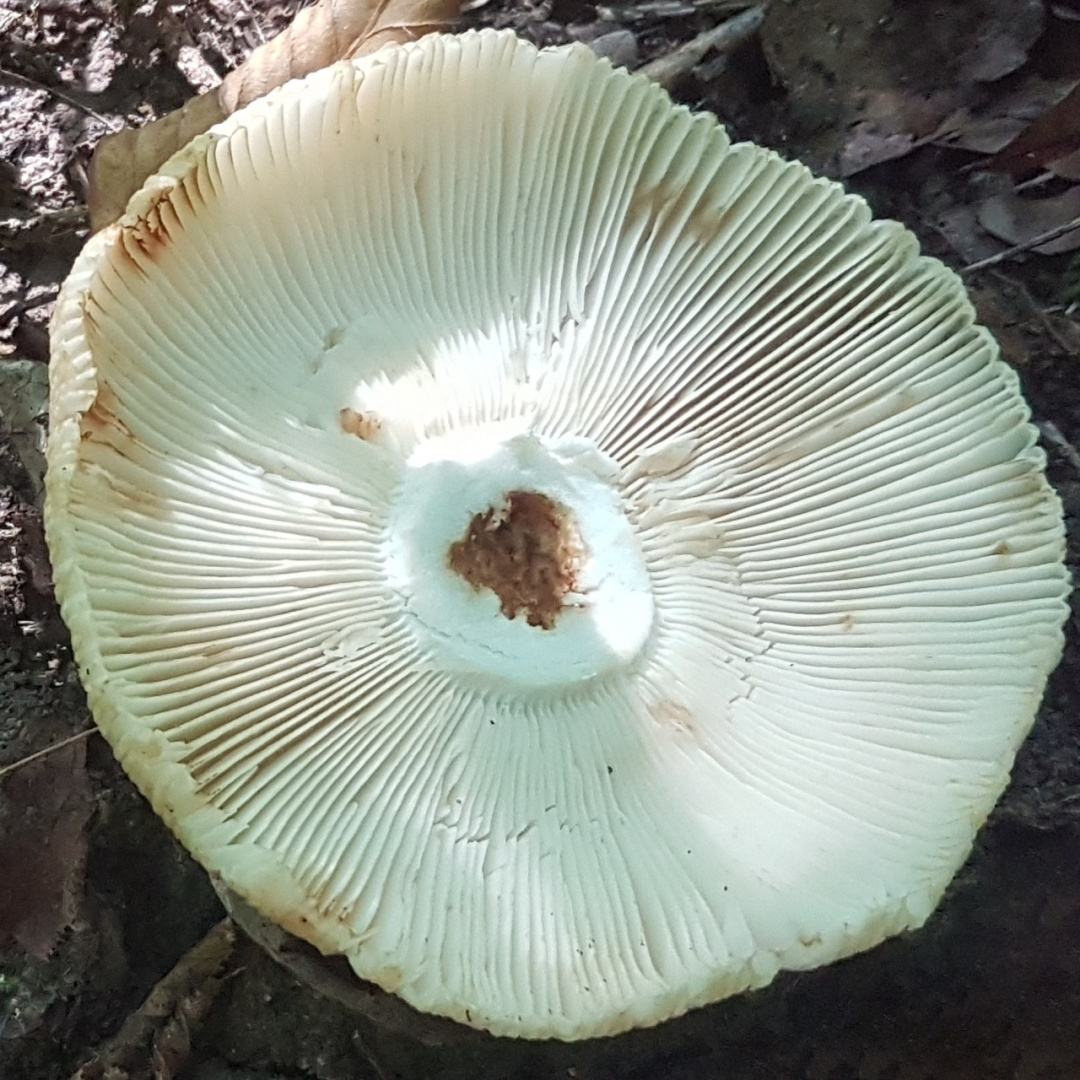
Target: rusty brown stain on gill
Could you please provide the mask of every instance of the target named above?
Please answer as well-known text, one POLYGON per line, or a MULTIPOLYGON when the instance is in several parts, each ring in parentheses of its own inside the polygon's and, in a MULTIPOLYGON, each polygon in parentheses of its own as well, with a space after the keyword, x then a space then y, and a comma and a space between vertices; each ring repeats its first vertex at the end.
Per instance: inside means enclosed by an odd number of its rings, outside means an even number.
POLYGON ((125 253, 138 263, 142 257, 156 263, 169 244, 172 232, 178 223, 176 212, 172 204, 175 189, 167 188, 155 194, 151 203, 143 209, 136 221, 124 228, 121 237, 121 246, 125 253))
POLYGON ((998 556, 1005 556, 1012 553, 1012 548, 1008 541, 1002 540, 993 549, 992 554, 998 556))
MULTIPOLYGON (((820 292, 806 291, 805 282, 809 274, 802 261, 773 280, 763 281, 753 307, 724 345, 724 363, 718 364, 715 355, 709 361, 713 372, 722 368, 724 380, 733 391, 742 386, 746 377, 767 363, 779 383, 787 372, 793 373, 806 364, 808 357, 841 338, 855 320, 867 293, 880 282, 881 275, 869 265, 865 281, 852 281, 849 274, 833 280, 820 292)), ((927 395, 905 385, 852 397, 844 409, 828 407, 842 403, 852 376, 838 372, 838 377, 805 390, 800 400, 800 410, 807 416, 824 409, 821 425, 803 437, 810 442, 784 445, 767 452, 758 465, 771 468, 791 464, 818 448, 830 445, 919 404, 927 395)), ((755 435, 763 415, 762 409, 745 409, 726 434, 731 445, 740 445, 755 435)), ((688 373, 688 379, 709 390, 716 375, 705 368, 688 373)), ((697 407, 690 410, 689 423, 700 424, 704 419, 697 407)))
POLYGON ((490 589, 499 598, 501 615, 512 620, 523 613, 529 625, 550 631, 566 606, 566 598, 576 590, 576 579, 585 551, 571 511, 545 495, 526 490, 507 493, 504 505, 474 515, 463 538, 452 545, 448 553, 448 567, 477 590, 490 589))
POLYGON ((94 402, 81 418, 81 434, 82 444, 78 467, 91 481, 99 496, 108 499, 116 509, 131 511, 141 516, 163 519, 169 514, 167 500, 153 489, 144 458, 145 450, 118 414, 122 409, 119 399, 111 387, 105 382, 99 384, 94 402))
POLYGON ((706 191, 694 191, 693 183, 685 178, 667 176, 651 187, 643 188, 634 193, 627 208, 623 229, 624 233, 643 226, 645 236, 660 228, 674 228, 700 243, 707 243, 723 230, 731 208, 709 197, 706 191))
POLYGON ((694 714, 686 707, 673 700, 664 698, 648 706, 649 712, 655 722, 662 727, 674 730, 682 734, 695 735, 697 731, 697 723, 694 714))
POLYGON ((81 439, 107 443, 114 446, 118 441, 131 439, 131 432, 119 417, 119 399, 108 383, 100 382, 94 400, 81 419, 81 439))
POLYGON ((343 433, 357 437, 364 441, 371 441, 377 437, 382 428, 382 423, 379 417, 372 413, 363 413, 347 407, 339 410, 339 422, 343 433))

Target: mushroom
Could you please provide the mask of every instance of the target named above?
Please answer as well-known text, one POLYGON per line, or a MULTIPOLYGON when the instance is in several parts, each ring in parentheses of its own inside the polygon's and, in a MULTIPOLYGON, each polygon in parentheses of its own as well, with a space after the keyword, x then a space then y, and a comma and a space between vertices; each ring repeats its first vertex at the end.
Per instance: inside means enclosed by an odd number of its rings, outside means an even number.
POLYGON ((1061 646, 1066 593, 1061 516, 1016 378, 974 316, 960 282, 896 223, 872 221, 866 203, 759 146, 732 144, 714 118, 674 105, 662 90, 575 47, 541 51, 505 32, 426 37, 285 85, 194 140, 133 198, 123 219, 90 240, 63 289, 54 318, 47 521, 57 590, 93 713, 123 766, 193 855, 263 914, 416 1007, 504 1035, 574 1039, 639 1027, 865 948, 927 920, 1003 787, 1061 646))

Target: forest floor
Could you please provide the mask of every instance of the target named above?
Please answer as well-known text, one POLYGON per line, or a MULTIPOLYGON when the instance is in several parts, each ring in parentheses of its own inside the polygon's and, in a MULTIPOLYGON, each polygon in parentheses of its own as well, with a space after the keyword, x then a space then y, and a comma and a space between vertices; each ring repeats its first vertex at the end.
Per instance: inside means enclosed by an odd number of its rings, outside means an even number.
MULTIPOLYGON (((175 965, 221 921, 223 910, 210 884, 127 781, 91 724, 52 591, 41 521, 49 314, 60 284, 86 236, 86 171, 92 146, 106 133, 162 115, 215 83, 290 20, 301 3, 257 0, 0 0, 0 1076, 5 1080, 59 1080, 81 1069, 80 1080, 265 1080, 513 1077, 650 1080, 965 1080, 1076 1080, 1080 1069, 1080 631, 1074 610, 1067 647, 1010 785, 945 901, 923 930, 821 971, 780 977, 769 989, 693 1013, 653 1030, 579 1044, 520 1043, 477 1035, 442 1047, 382 1026, 312 992, 255 946, 219 930, 202 952, 175 965), (87 1066, 127 1020, 119 1050, 87 1066), (137 1012, 144 998, 169 972, 149 1011, 137 1012), (6 768, 73 736, 63 747, 15 768, 6 768)), ((964 273, 978 310, 1020 377, 1047 450, 1049 475, 1064 503, 1074 575, 1080 549, 1080 238, 1080 106, 1080 1, 772 0, 760 31, 727 57, 706 52, 669 79, 676 99, 716 113, 736 137, 759 141, 849 184, 881 215, 903 220, 929 252, 964 273), (1048 244, 1020 251, 1039 235, 1058 233, 1048 244)), ((669 58, 697 35, 750 5, 729 0, 474 0, 461 24, 509 26, 542 45, 581 40, 630 68, 669 58)))

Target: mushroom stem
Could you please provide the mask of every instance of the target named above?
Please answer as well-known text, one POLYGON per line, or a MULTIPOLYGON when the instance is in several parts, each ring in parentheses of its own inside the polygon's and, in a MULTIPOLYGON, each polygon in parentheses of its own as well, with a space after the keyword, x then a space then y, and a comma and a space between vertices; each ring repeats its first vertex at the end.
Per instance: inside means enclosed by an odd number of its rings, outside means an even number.
POLYGON ((548 630, 553 628, 567 595, 575 591, 577 574, 583 554, 583 548, 575 519, 569 509, 543 494, 527 491, 512 491, 506 497, 504 504, 473 516, 464 538, 451 546, 448 559, 449 567, 476 589, 490 588, 499 599, 501 614, 512 620, 524 612, 529 625, 548 630))

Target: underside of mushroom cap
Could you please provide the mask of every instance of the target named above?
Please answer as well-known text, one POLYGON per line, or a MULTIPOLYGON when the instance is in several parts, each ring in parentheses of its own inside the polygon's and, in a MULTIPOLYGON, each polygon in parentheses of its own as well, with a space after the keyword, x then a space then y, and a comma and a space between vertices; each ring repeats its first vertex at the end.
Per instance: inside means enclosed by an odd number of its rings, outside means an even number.
POLYGON ((620 1032, 849 954, 926 920, 1000 792, 1060 650, 1067 588, 1061 517, 1016 380, 974 318, 960 282, 894 223, 873 222, 863 201, 758 147, 730 144, 715 119, 675 106, 662 91, 577 47, 540 51, 504 32, 425 37, 287 85, 195 140, 133 199, 125 218, 90 241, 63 289, 54 320, 47 526, 58 594, 95 717, 124 767, 193 854, 263 913, 415 1006, 501 1034, 569 1039, 620 1032))

